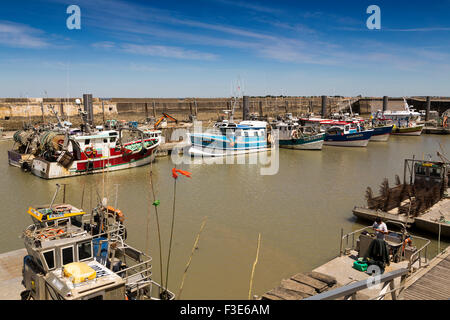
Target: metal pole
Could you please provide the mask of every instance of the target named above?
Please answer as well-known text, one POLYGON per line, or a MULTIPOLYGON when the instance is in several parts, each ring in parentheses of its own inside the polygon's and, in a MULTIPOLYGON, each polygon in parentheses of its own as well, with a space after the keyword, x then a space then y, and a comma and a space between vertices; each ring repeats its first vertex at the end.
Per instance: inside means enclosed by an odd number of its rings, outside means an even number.
POLYGON ((439 223, 439 227, 438 240, 438 255, 441 253, 440 246, 441 230, 441 223, 439 223))
POLYGON ((427 96, 426 101, 426 112, 425 121, 429 121, 429 117, 431 106, 431 97, 429 96, 427 96))
POLYGON ((60 188, 60 185, 58 184, 56 184, 57 190, 56 190, 51 202, 50 207, 51 209, 53 205, 57 195, 60 188))

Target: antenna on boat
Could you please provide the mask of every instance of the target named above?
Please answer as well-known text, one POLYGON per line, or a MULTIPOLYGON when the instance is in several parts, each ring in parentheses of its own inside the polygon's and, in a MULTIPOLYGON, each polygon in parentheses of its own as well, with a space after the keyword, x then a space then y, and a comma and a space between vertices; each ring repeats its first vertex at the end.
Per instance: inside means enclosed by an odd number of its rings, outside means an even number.
POLYGON ((50 209, 52 208, 57 195, 59 191, 61 186, 59 185, 61 184, 56 184, 57 189, 56 190, 51 201, 50 208, 50 209))

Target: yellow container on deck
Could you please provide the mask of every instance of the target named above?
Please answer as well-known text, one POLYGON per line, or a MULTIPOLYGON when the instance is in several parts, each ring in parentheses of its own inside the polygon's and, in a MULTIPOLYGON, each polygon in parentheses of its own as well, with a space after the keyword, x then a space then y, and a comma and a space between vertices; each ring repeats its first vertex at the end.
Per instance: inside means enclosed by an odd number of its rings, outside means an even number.
POLYGON ((96 271, 90 267, 85 263, 81 262, 75 262, 68 264, 63 267, 64 275, 65 277, 69 277, 72 278, 72 282, 75 284, 81 283, 87 281, 87 280, 91 280, 96 278, 96 271))

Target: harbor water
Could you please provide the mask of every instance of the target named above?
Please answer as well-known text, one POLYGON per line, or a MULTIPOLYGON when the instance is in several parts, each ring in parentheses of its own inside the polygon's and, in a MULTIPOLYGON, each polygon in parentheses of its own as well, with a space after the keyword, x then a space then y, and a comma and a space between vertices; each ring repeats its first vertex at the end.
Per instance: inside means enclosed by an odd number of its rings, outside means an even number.
MULTIPOLYGON (((307 272, 335 257, 339 252, 340 228, 346 233, 366 226, 366 222, 356 220, 351 212, 355 205, 365 205, 365 189, 370 186, 376 195, 383 179, 387 177, 393 186, 396 173, 403 179, 404 158, 429 159, 429 155, 438 160, 436 153, 442 145, 448 156, 450 152, 450 136, 423 135, 419 137, 392 136, 388 142, 382 143, 371 142, 367 148, 344 148, 325 146, 322 151, 301 151, 280 149, 278 174, 261 176, 259 164, 185 164, 176 167, 192 173, 192 178, 179 177, 177 181, 174 232, 168 286, 174 293, 178 294, 184 271, 203 218, 208 217, 186 277, 181 299, 247 299, 251 272, 256 253, 258 234, 261 233, 261 247, 253 281, 253 294, 261 294, 279 284, 280 280, 299 272, 307 272)), ((0 165, 1 179, 0 190, 2 197, 0 220, 0 253, 23 248, 20 232, 32 222, 26 210, 31 206, 50 203, 57 183, 66 184, 66 202, 88 210, 97 203, 97 195, 108 198, 108 205, 117 205, 126 216, 125 224, 128 231, 128 242, 136 248, 149 251, 153 258, 153 277, 160 283, 160 263, 156 221, 150 186, 150 169, 152 169, 156 197, 161 203, 158 208, 161 231, 164 278, 165 282, 174 193, 173 165, 170 157, 159 158, 150 166, 115 172, 47 181, 8 165, 7 151, 13 144, 9 142, 0 142, 0 165), (116 200, 116 187, 119 195, 116 200)), ((433 243, 428 251, 430 259, 437 251, 437 236, 420 234, 431 239, 433 243)), ((63 193, 59 192, 57 202, 61 202, 63 193)), ((450 242, 442 242, 440 247, 445 247, 450 242)))

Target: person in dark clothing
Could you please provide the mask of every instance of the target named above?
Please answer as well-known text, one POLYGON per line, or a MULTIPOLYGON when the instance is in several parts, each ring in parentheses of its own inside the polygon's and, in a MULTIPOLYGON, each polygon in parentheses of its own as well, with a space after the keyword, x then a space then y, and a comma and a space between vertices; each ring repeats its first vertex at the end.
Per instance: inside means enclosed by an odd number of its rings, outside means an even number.
POLYGON ((384 240, 380 239, 374 239, 370 244, 368 249, 363 259, 367 261, 371 265, 377 265, 381 268, 381 273, 384 273, 385 265, 390 265, 389 250, 387 244, 384 240))

